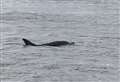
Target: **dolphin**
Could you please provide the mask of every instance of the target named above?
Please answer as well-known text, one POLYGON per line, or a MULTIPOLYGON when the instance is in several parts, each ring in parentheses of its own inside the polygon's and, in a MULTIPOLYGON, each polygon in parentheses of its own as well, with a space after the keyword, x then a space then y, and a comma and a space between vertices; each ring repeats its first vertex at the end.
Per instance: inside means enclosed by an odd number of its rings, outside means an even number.
POLYGON ((38 45, 40 44, 36 44, 24 38, 22 39, 24 42, 24 46, 49 46, 58 47, 68 45, 72 45, 76 43, 74 42, 62 41, 55 41, 47 43, 42 44, 38 45))

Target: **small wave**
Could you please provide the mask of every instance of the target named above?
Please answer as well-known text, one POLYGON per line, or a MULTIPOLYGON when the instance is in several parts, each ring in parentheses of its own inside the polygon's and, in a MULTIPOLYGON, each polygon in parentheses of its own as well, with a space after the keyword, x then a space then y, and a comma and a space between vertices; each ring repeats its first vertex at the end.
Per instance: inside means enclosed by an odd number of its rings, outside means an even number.
POLYGON ((21 21, 30 20, 35 20, 40 19, 41 15, 39 15, 36 13, 22 12, 9 12, 1 14, 1 19, 0 20, 11 21, 18 21, 23 20, 21 21))
POLYGON ((6 41, 2 44, 5 46, 6 45, 19 45, 21 44, 14 41, 6 41))

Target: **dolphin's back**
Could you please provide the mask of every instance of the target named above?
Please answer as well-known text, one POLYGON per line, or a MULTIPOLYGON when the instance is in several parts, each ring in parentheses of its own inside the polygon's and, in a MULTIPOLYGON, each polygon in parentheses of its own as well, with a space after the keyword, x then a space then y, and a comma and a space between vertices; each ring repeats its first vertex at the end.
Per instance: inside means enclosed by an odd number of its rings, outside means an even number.
POLYGON ((57 47, 61 46, 74 44, 74 42, 71 43, 66 41, 55 41, 43 44, 39 45, 36 44, 24 38, 22 39, 24 42, 26 47, 27 46, 57 46, 55 47, 59 46, 57 47))
POLYGON ((66 41, 55 41, 53 42, 42 44, 44 46, 57 46, 68 45, 70 43, 66 41))

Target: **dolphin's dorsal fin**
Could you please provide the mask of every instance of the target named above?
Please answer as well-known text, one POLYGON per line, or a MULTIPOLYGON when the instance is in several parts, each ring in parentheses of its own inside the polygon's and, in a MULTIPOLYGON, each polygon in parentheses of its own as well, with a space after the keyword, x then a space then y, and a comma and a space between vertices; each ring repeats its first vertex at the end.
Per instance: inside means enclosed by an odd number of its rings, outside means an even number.
POLYGON ((24 41, 25 45, 23 46, 30 46, 28 45, 33 46, 37 46, 37 45, 28 40, 24 38, 22 40, 24 41))

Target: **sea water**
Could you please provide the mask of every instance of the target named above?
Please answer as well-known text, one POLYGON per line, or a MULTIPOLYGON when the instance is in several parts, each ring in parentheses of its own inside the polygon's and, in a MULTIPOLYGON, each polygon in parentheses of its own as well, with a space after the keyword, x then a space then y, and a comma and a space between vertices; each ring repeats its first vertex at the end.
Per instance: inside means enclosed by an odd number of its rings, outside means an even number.
POLYGON ((1 82, 119 82, 118 76, 119 72, 119 45, 120 41, 119 30, 119 8, 117 0, 1 0, 0 27, 1 38, 0 39, 0 78, 1 82), (22 38, 26 38, 30 40, 35 43, 40 44, 49 42, 54 41, 64 40, 76 43, 72 46, 54 47, 27 47, 23 47, 24 43, 23 44, 22 38))

